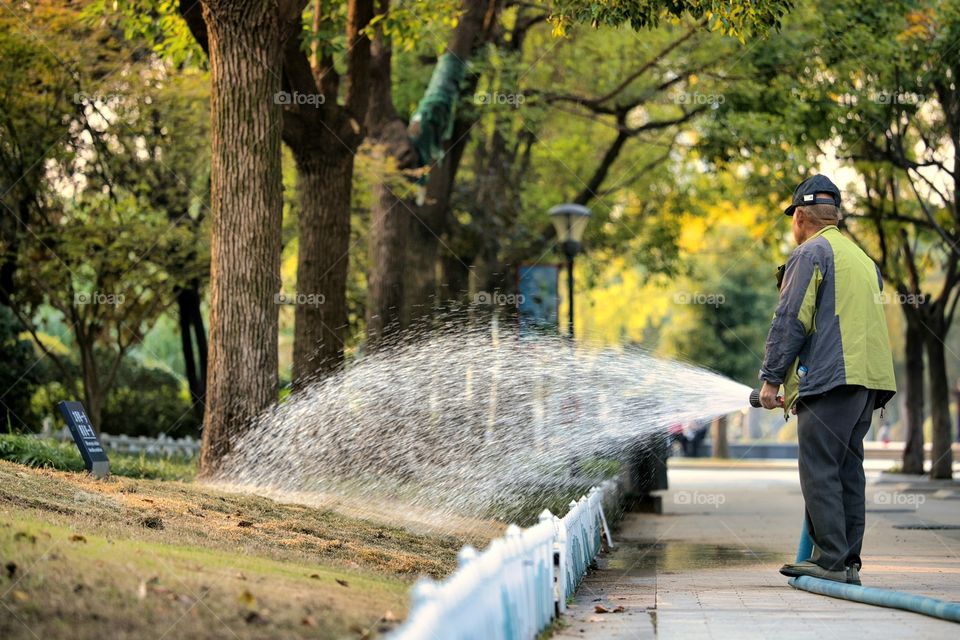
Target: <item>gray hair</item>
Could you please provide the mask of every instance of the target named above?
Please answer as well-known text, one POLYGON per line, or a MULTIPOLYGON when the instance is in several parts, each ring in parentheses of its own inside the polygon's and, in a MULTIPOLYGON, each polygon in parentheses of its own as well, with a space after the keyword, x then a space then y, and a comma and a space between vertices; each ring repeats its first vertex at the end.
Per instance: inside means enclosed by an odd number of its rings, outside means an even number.
MULTIPOLYGON (((814 205, 798 206, 796 212, 802 212, 807 219, 811 222, 821 226, 825 226, 838 223, 842 217, 839 208, 832 204, 812 204, 814 205)), ((825 193, 817 193, 816 197, 832 198, 832 194, 825 193)))

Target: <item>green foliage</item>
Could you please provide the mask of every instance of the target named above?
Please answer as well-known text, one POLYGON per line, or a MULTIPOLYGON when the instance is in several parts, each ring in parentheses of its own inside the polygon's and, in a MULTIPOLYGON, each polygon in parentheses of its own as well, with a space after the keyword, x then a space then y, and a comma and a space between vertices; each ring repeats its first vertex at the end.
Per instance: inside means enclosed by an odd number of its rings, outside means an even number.
MULTIPOLYGON (((25 435, 0 435, 0 459, 32 467, 53 469, 61 471, 82 472, 85 468, 81 457, 75 445, 71 442, 58 442, 25 435)), ((142 454, 138 455, 122 454, 108 454, 110 460, 111 474, 124 477, 167 480, 187 481, 192 480, 195 475, 195 461, 191 458, 177 457, 153 457, 142 454)))
POLYGON ((0 305, 0 376, 0 426, 3 430, 22 429, 22 417, 27 414, 31 395, 38 381, 39 372, 34 370, 37 362, 32 345, 29 340, 20 339, 19 335, 21 326, 14 314, 7 306, 0 305))
POLYGON ((133 359, 126 359, 123 364, 119 384, 107 397, 102 419, 102 431, 111 434, 141 435, 154 437, 163 434, 171 437, 198 436, 200 426, 190 400, 180 381, 167 371, 143 366, 133 359))
POLYGON ((739 0, 639 0, 554 0, 551 19, 556 33, 563 34, 575 23, 584 23, 596 26, 604 25, 617 26, 628 23, 632 28, 639 30, 657 26, 663 21, 687 16, 706 21, 710 29, 744 40, 747 35, 765 32, 769 29, 779 27, 782 17, 792 6, 792 0, 771 1, 739 0))
MULTIPOLYGON (((190 65, 203 66, 207 64, 206 56, 192 35, 185 21, 181 18, 178 8, 179 0, 94 0, 83 9, 82 16, 88 24, 107 24, 122 31, 124 39, 147 43, 155 54, 170 61, 178 67, 190 65)), ((202 11, 198 2, 193 11, 202 11)))

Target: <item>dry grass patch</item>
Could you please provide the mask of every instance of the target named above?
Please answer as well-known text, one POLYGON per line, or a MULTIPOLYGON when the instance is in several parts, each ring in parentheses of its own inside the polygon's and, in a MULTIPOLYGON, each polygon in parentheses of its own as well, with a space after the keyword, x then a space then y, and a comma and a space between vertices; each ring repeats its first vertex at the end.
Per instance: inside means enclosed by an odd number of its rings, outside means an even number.
POLYGON ((365 519, 349 517, 332 510, 277 502, 256 496, 232 494, 189 483, 119 478, 97 481, 83 474, 34 469, 0 460, 0 638, 88 638, 341 637, 374 635, 405 614, 409 585, 419 575, 444 576, 456 567, 456 552, 465 542, 483 548, 493 532, 463 537, 417 533, 365 519))

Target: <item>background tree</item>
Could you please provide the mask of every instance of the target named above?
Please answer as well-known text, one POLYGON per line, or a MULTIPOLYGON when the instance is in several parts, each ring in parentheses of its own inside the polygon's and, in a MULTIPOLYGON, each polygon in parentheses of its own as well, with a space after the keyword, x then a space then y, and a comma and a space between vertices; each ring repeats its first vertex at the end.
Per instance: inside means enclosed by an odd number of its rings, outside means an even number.
MULTIPOLYGON (((906 318, 908 369, 917 371, 922 354, 916 347, 921 337, 927 354, 933 439, 933 477, 951 476, 949 389, 944 347, 953 317, 960 281, 957 258, 956 149, 960 115, 954 79, 958 70, 951 55, 960 37, 957 3, 875 3, 867 11, 862 3, 813 3, 811 12, 791 15, 789 28, 751 52, 750 63, 758 84, 753 90, 733 97, 713 131, 726 149, 722 155, 742 165, 745 157, 757 178, 782 180, 791 173, 802 177, 825 153, 856 165, 861 177, 848 181, 855 214, 858 193, 862 202, 879 196, 896 208, 883 217, 901 226, 894 240, 879 237, 891 228, 881 220, 877 225, 878 208, 873 206, 869 224, 850 220, 850 227, 902 294, 912 296, 912 304, 901 305, 906 318), (874 172, 883 167, 893 183, 876 190, 874 172), (913 201, 914 211, 904 211, 905 196, 913 201), (790 56, 789 51, 804 51, 804 56, 790 56)), ((907 387, 909 443, 922 439, 922 385, 912 378, 907 387)), ((904 464, 906 469, 917 471, 916 446, 911 446, 904 464)))

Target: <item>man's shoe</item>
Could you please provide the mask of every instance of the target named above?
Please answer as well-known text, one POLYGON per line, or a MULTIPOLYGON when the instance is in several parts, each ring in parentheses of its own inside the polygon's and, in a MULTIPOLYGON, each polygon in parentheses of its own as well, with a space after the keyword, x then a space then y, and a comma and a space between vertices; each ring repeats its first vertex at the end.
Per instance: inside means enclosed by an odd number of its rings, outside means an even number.
POLYGON ((847 583, 847 570, 833 571, 825 569, 813 562, 808 560, 803 562, 785 564, 780 570, 780 573, 786 576, 793 577, 809 576, 843 583, 847 583))
POLYGON ((856 565, 852 565, 846 568, 846 583, 855 585, 860 586, 862 585, 859 573, 859 569, 856 565))

